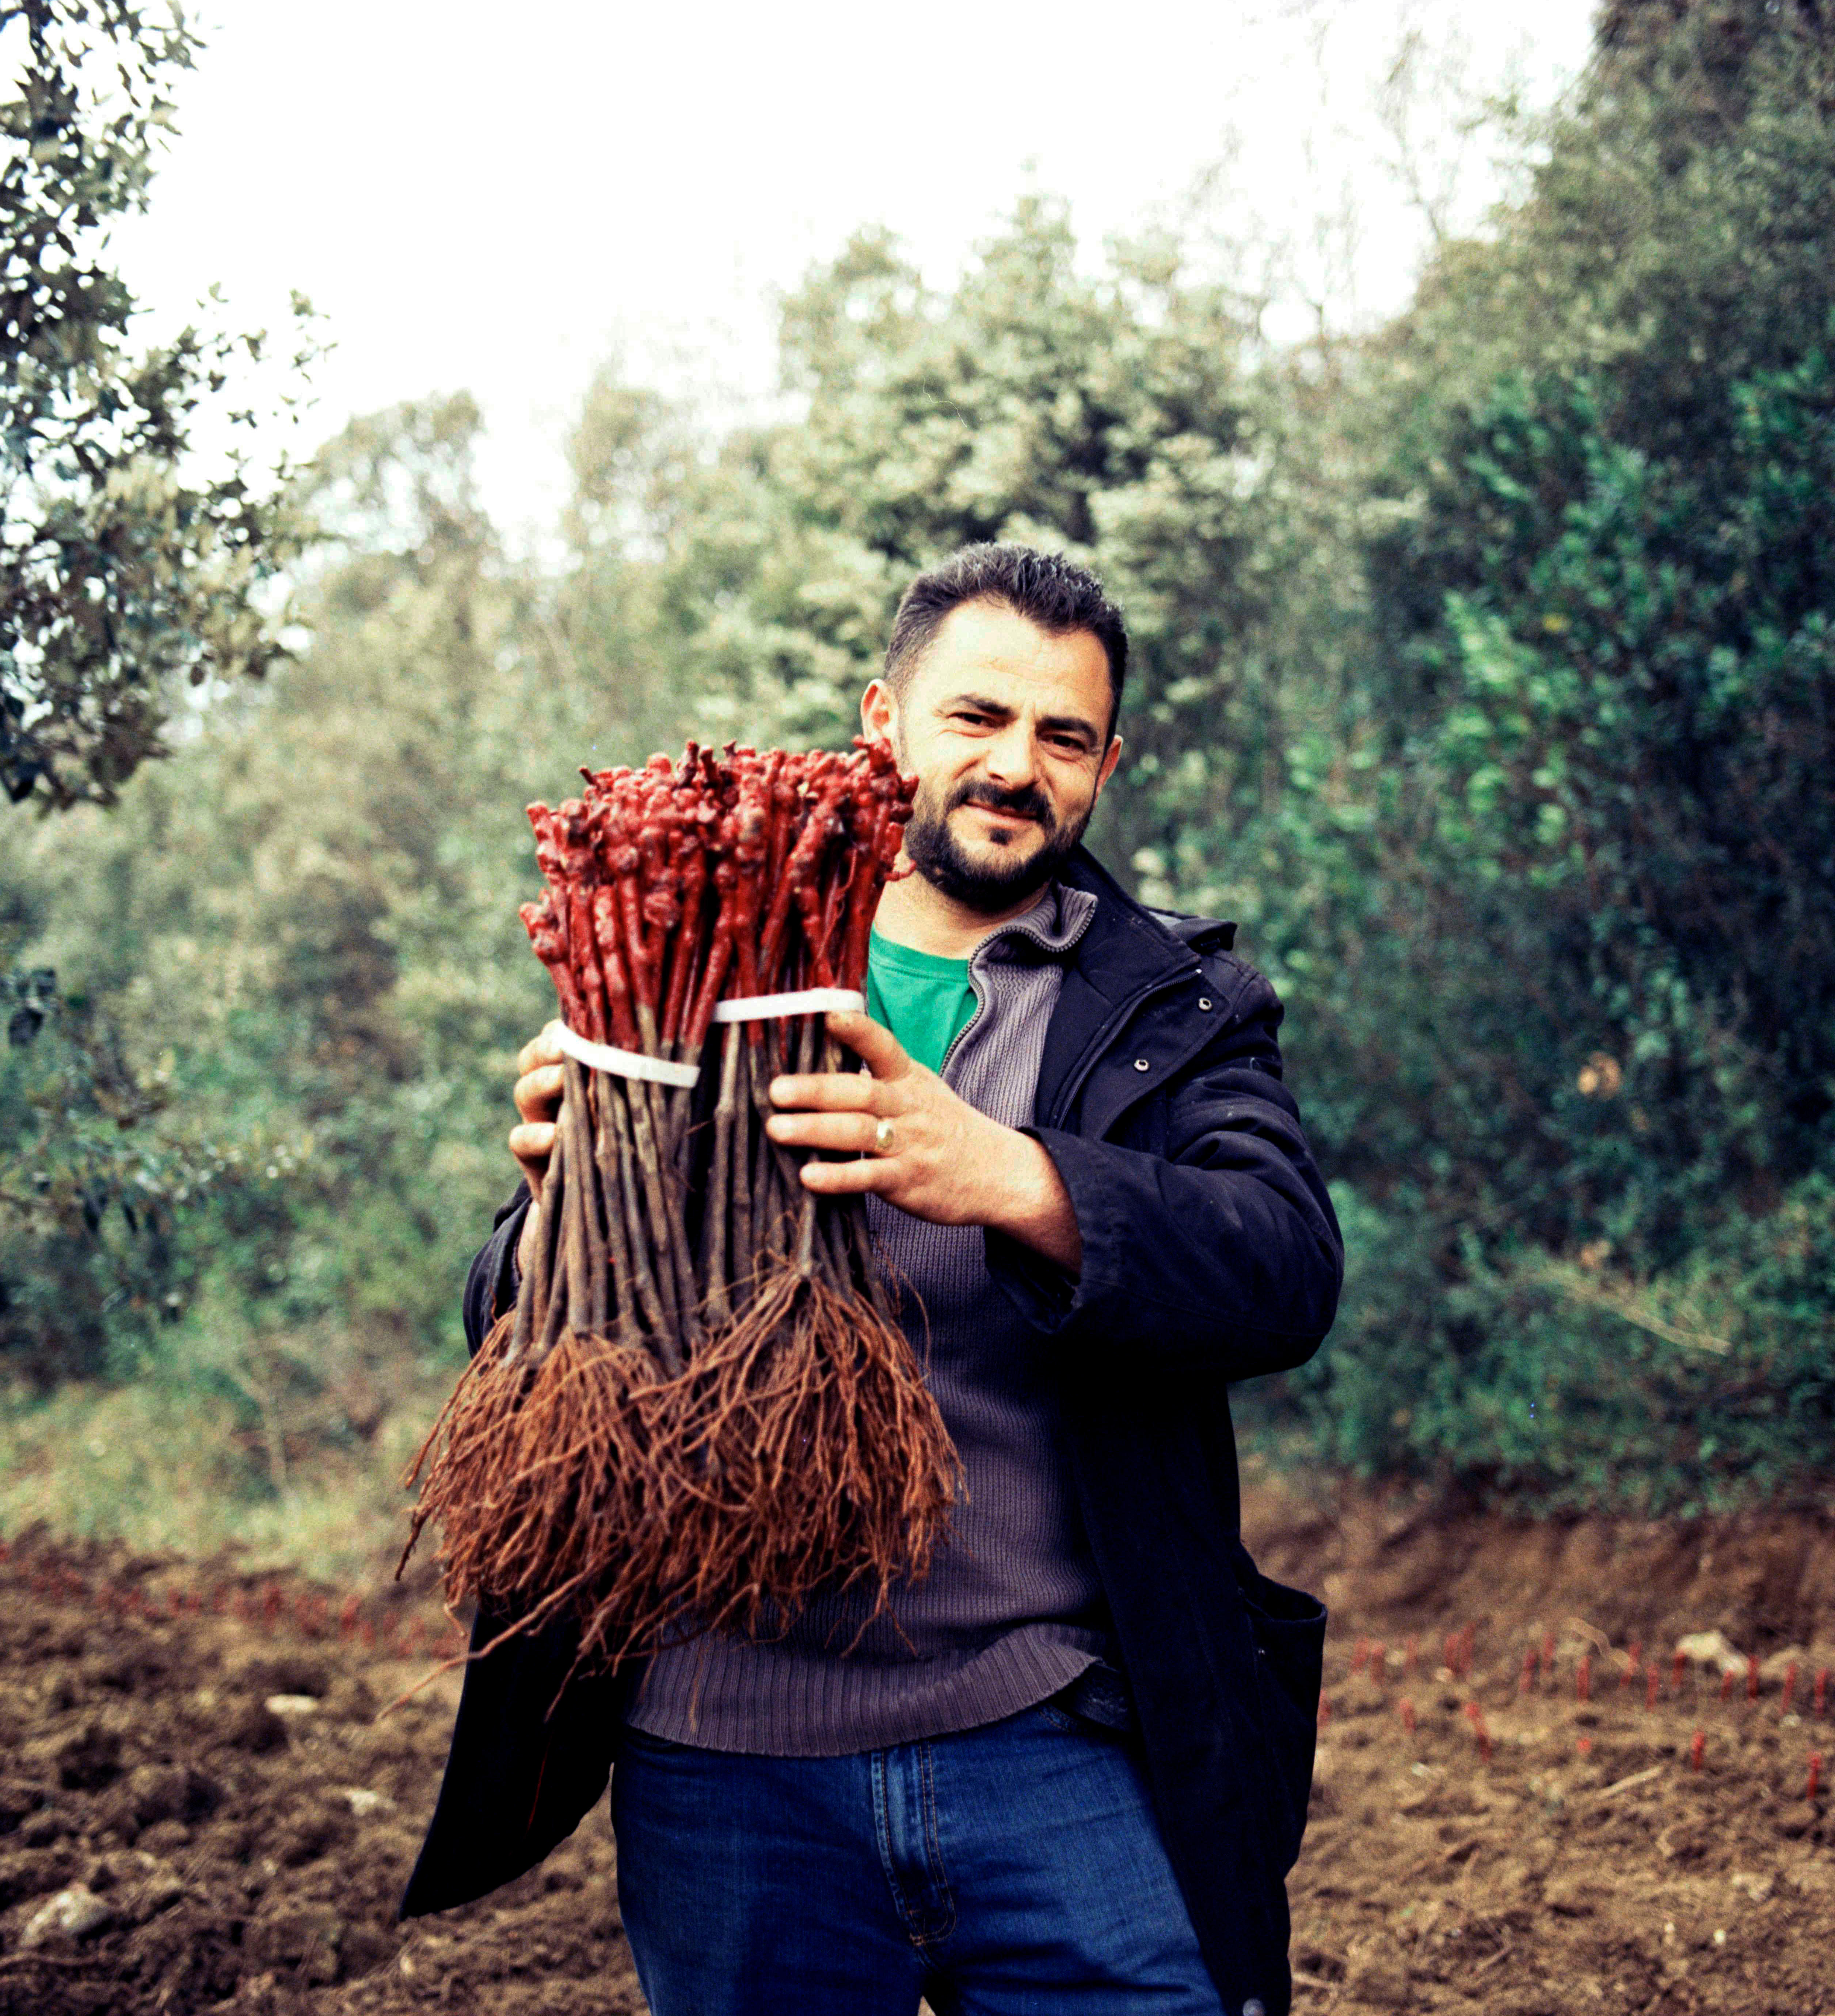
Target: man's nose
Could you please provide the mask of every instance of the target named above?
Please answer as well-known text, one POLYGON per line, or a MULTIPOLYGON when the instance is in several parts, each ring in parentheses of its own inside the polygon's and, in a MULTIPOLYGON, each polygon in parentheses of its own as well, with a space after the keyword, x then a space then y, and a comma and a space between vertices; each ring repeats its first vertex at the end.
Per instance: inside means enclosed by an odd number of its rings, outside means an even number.
POLYGON ((1016 720, 991 736, 984 747, 984 766, 991 779, 1009 787, 1017 787, 1033 782, 1037 765, 1034 737, 1029 725, 1016 720))

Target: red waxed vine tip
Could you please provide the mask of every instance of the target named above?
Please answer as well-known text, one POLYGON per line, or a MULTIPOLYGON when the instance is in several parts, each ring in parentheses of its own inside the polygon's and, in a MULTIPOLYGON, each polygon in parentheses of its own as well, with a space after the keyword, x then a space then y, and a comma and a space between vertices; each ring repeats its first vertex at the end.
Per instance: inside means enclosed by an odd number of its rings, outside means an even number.
POLYGON ((535 1626, 564 1611, 581 1625, 582 1658, 614 1662, 688 1614, 711 1630, 779 1623, 824 1582, 858 1587, 869 1620, 896 1579, 921 1575, 946 1527, 958 1473, 947 1435, 874 1270, 860 1200, 820 1199, 800 1183, 801 1161, 763 1136, 764 1085, 779 1071, 840 1067, 813 1017, 714 1032, 711 1014, 722 998, 864 981, 872 916, 894 863, 915 789, 883 745, 800 753, 689 745, 679 760, 654 756, 642 769, 582 770, 580 797, 527 808, 546 892, 521 913, 570 1027, 623 1047, 700 1065, 693 1093, 567 1066, 555 1154, 535 1216, 537 1250, 516 1309, 501 1318, 422 1451, 415 1534, 431 1518, 442 1525, 449 1597, 489 1597, 535 1626))

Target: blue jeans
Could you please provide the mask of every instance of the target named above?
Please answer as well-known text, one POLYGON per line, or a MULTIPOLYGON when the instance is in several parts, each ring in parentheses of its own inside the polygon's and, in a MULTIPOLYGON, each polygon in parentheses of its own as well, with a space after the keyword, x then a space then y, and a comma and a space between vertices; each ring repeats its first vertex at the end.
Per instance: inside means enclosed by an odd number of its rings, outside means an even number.
POLYGON ((757 1757, 711 1752, 627 1730, 611 1789, 623 1921, 653 2016, 914 2016, 921 1994, 939 2016, 1214 2016, 1222 2010, 1154 1823, 1135 1744, 1045 1705, 986 1727, 876 1751, 826 1759, 757 1757))

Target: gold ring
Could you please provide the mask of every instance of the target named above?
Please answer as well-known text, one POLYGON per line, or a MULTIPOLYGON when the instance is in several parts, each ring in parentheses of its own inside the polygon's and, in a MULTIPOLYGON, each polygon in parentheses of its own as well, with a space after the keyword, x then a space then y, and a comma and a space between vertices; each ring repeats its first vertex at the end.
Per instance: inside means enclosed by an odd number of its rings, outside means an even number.
POLYGON ((877 1121, 873 1133, 874 1151, 881 1155, 889 1154, 894 1146, 895 1132, 892 1119, 881 1117, 877 1121))

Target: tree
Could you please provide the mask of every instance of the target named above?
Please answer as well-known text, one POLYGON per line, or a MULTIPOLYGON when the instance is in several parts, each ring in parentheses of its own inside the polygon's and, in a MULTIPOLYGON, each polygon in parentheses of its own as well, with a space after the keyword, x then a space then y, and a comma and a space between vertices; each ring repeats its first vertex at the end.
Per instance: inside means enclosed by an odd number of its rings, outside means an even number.
MULTIPOLYGON (((185 331, 170 344, 135 355, 128 340, 136 302, 106 257, 110 221, 145 204, 159 133, 171 124, 171 82, 200 46, 175 11, 164 23, 131 0, 0 0, 0 45, 17 67, 16 95, 0 108, 7 153, 0 171, 0 782, 11 797, 62 808, 85 799, 109 804, 139 764, 164 751, 163 733, 175 696, 187 682, 264 675, 282 650, 261 610, 261 589, 295 550, 295 532, 275 489, 263 490, 240 458, 210 475, 192 469, 189 452, 197 409, 223 391, 238 355, 259 359, 264 339, 185 331)), ((292 359, 297 370, 310 360, 308 344, 292 359)))
POLYGON ((1238 834, 1283 789, 1281 744, 1311 722, 1317 696, 1275 637, 1292 591, 1279 425, 1250 353, 1252 325, 1230 290, 1198 279, 1170 243, 1115 247, 1098 272, 1086 271, 1061 207, 1028 198, 950 294, 929 289, 885 233, 863 232, 786 302, 781 335, 785 387, 804 408, 797 423, 729 439, 712 469, 693 476, 664 553, 665 603, 707 682, 777 690, 790 733, 851 734, 858 692, 876 664, 899 592, 914 573, 967 542, 1007 538, 1042 544, 1092 563, 1128 610, 1133 646, 1124 765, 1101 815, 1100 840, 1124 873, 1175 859, 1194 820, 1221 819, 1238 834))
MULTIPOLYGON (((619 715, 611 675, 627 656, 606 596, 577 610, 556 582, 506 563, 473 481, 477 408, 462 394, 353 419, 301 473, 300 506, 323 531, 298 589, 312 642, 257 689, 224 697, 171 761, 144 769, 110 810, 80 805, 53 826, 16 812, 0 824, 0 891, 17 892, 8 924, 66 991, 0 985, 0 1017, 41 1015, 33 1043, 0 1050, 0 1362, 45 1378, 131 1369, 150 1355, 175 1377, 207 1345, 218 1371, 234 1367, 239 1337, 262 1360, 239 1368, 282 1413, 312 1384, 311 1363, 327 1350, 369 1361, 372 1389, 448 1337, 467 1240, 515 1177, 502 1144, 510 1064, 553 999, 514 905, 538 884, 524 805, 566 795, 581 758, 608 763, 647 753, 619 715), (124 1033, 105 1057, 95 1047, 110 1022, 124 1033)), ((597 463, 582 470, 580 518, 604 485, 597 463)))
POLYGON ((1493 1110, 1518 1118, 1470 1138, 1551 1244, 1608 1238, 1644 1265, 1671 1264, 1735 1204, 1762 1211, 1826 1155, 1835 1074, 1835 823, 1826 783, 1835 745, 1835 41, 1806 34, 1796 12, 1686 11, 1665 38, 1610 45, 1574 117, 1557 132, 1534 197, 1491 249, 1469 248, 1434 277, 1405 336, 1408 373, 1390 481, 1408 505, 1373 547, 1390 756, 1411 778, 1414 847, 1432 852, 1444 925, 1486 944, 1500 985, 1477 990, 1452 1070, 1492 1089, 1493 1110))
MULTIPOLYGON (((1328 1166, 1357 1190, 1345 1213, 1355 1267, 1340 1339, 1286 1389, 1315 1442, 1369 1469, 1409 1463, 1554 1501, 1705 1506, 1727 1491, 1783 1489, 1807 1477, 1835 1426, 1835 1291, 1827 1234, 1835 1116, 1835 559, 1827 502, 1835 483, 1835 52, 1825 9, 1665 2, 1607 9, 1604 46, 1575 102, 1552 127, 1531 194, 1487 241, 1443 247, 1411 311, 1372 347, 1365 381, 1371 433, 1387 444, 1366 519, 1373 631, 1366 691, 1376 754, 1372 892, 1355 988, 1326 986, 1328 1166)), ((1324 918, 1349 970, 1357 906, 1338 904, 1324 918)))

